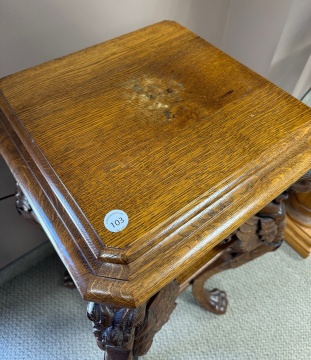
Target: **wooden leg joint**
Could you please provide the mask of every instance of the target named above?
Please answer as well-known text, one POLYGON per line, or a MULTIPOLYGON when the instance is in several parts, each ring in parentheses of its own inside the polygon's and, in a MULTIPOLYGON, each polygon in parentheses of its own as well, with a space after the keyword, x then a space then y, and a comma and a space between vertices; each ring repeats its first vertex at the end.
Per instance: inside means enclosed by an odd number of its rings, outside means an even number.
POLYGON ((222 242, 229 245, 214 262, 193 280, 192 285, 192 291, 194 296, 200 305, 209 311, 219 315, 225 313, 227 308, 228 302, 227 297, 225 292, 218 289, 208 290, 204 289, 204 285, 208 278, 223 270, 240 266, 252 260, 265 253, 275 250, 281 245, 285 226, 285 208, 283 202, 287 197, 287 193, 283 193, 254 216, 247 221, 226 239, 222 242))

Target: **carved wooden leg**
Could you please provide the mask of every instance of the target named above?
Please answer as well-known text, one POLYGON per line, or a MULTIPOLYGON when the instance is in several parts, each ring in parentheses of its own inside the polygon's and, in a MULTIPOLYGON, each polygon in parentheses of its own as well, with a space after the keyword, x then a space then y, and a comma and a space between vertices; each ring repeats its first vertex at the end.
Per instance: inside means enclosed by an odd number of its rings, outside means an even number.
POLYGON ((169 317, 176 305, 175 301, 179 292, 179 287, 178 283, 174 281, 160 291, 146 303, 137 308, 125 308, 102 304, 94 303, 89 303, 87 311, 87 316, 93 323, 93 330, 99 347, 105 352, 104 360, 134 360, 147 353, 152 343, 155 333, 168 321, 169 317))
POLYGON ((210 311, 216 314, 225 314, 228 303, 226 293, 218 289, 214 289, 210 291, 204 289, 204 284, 208 278, 221 271, 239 266, 277 248, 281 245, 285 226, 285 207, 282 201, 287 198, 287 193, 284 193, 270 203, 255 216, 252 217, 228 238, 223 243, 230 243, 230 246, 224 250, 218 259, 207 268, 198 277, 193 280, 192 287, 192 291, 194 296, 201 306, 210 311))

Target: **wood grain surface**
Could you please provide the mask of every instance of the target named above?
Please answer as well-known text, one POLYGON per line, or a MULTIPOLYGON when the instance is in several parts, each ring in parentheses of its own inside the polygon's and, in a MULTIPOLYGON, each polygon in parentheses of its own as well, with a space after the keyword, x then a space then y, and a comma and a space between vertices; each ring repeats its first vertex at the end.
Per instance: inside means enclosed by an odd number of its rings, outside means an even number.
POLYGON ((0 82, 2 94, 0 101, 1 111, 0 148, 38 217, 43 219, 45 228, 83 296, 91 301, 117 303, 121 305, 138 306, 183 272, 192 267, 223 239, 295 181, 311 167, 310 128, 311 112, 309 108, 177 23, 163 22, 4 78, 0 82), (114 208, 127 212, 129 224, 122 232, 110 233, 103 224, 104 216, 114 208))
POLYGON ((287 214, 286 221, 286 225, 284 237, 287 243, 295 249, 301 256, 305 258, 311 255, 311 227, 307 226, 301 224, 287 214))
POLYGON ((290 191, 288 200, 286 202, 286 213, 287 215, 286 220, 285 239, 301 256, 306 257, 311 254, 311 169, 299 181, 296 186, 292 186, 290 191))

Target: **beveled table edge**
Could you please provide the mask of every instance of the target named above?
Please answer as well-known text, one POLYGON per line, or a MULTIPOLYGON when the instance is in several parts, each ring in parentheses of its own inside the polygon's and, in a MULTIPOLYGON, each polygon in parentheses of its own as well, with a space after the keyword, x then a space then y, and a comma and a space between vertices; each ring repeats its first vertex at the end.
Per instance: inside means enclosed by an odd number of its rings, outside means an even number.
MULTIPOLYGON (((208 226, 199 229, 200 234, 189 238, 185 237, 178 245, 178 257, 172 258, 169 243, 157 247, 156 251, 145 253, 149 256, 133 262, 133 267, 135 271, 127 282, 113 277, 98 276, 99 262, 90 263, 86 258, 86 250, 82 250, 74 240, 73 235, 68 230, 69 224, 64 222, 64 214, 60 215, 52 206, 34 175, 29 169, 29 165, 8 133, 2 128, 0 132, 0 151, 11 169, 15 178, 19 181, 43 227, 73 278, 81 294, 86 300, 100 302, 115 303, 128 306, 138 306, 183 272, 187 268, 195 263, 222 240, 243 223, 246 216, 251 216, 276 196, 275 192, 263 192, 264 196, 235 214, 235 218, 228 219, 227 213, 221 213, 223 217, 227 218, 227 223, 221 219, 215 224, 212 231, 208 226), (218 228, 219 222, 223 224, 218 228), (67 236, 67 247, 65 241, 67 236)), ((280 194, 283 191, 311 167, 311 155, 309 143, 310 129, 302 129, 293 140, 296 146, 290 143, 286 145, 288 149, 286 161, 282 163, 271 163, 272 167, 268 170, 266 181, 277 181, 280 194), (298 137, 300 146, 296 145, 298 137), (291 169, 296 169, 295 173, 291 169)), ((257 176, 257 185, 260 186, 260 172, 257 176)), ((113 267, 118 264, 108 264, 113 267)), ((112 273, 117 274, 115 269, 112 273)))

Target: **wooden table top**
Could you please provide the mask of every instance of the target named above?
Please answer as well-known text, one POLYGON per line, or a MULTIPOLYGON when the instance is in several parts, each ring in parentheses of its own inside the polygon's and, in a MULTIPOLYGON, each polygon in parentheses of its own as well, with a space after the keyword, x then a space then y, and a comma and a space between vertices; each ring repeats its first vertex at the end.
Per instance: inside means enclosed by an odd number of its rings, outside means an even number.
POLYGON ((285 189, 311 167, 310 128, 311 112, 309 108, 177 23, 166 21, 6 77, 1 80, 0 148, 13 173, 29 198, 34 209, 84 297, 94 301, 108 301, 137 306, 198 260, 224 238, 285 189))

